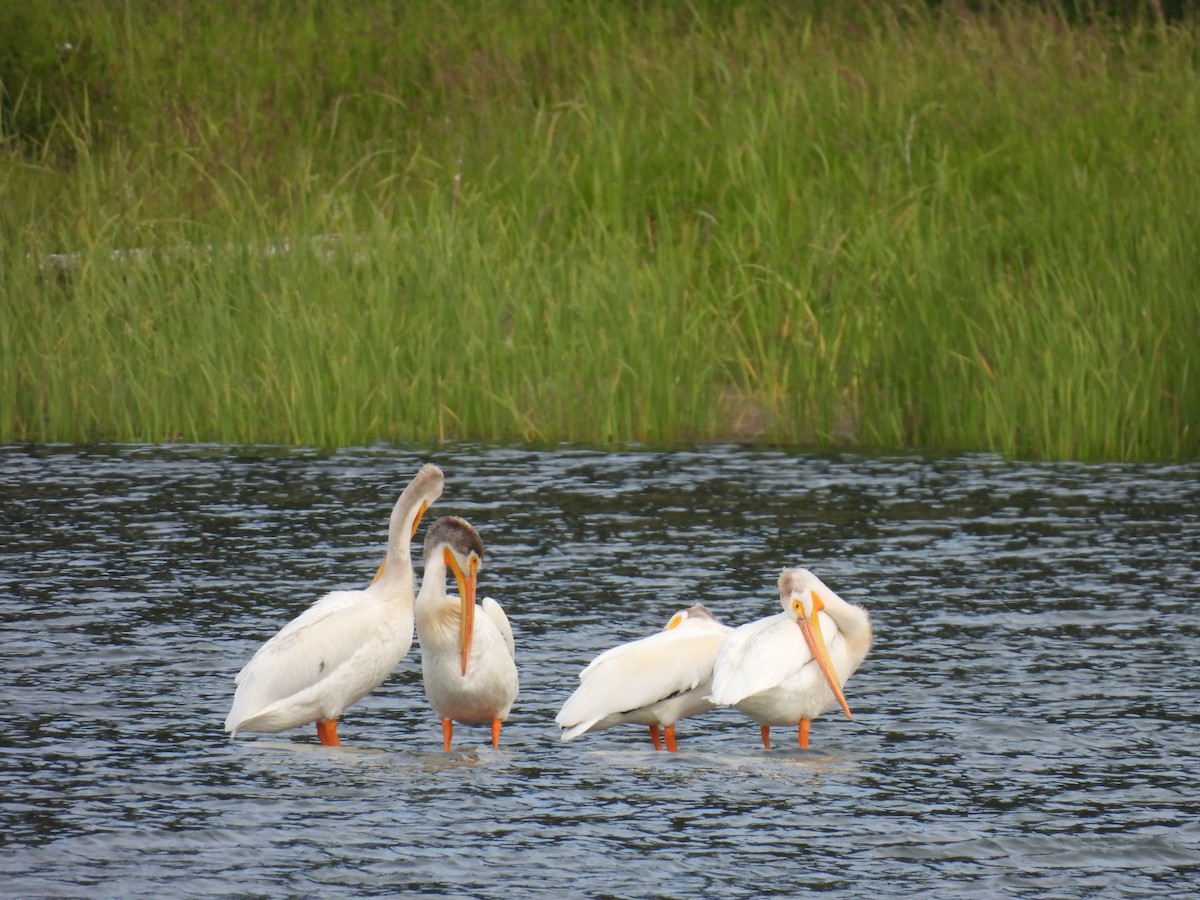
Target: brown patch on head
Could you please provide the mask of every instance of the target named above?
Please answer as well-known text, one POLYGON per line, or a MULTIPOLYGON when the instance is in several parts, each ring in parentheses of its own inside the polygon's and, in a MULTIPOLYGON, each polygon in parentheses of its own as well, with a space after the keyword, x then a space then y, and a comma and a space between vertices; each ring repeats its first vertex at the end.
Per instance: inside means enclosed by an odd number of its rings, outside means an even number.
POLYGON ((474 528, 465 520, 456 516, 445 516, 434 522, 426 534, 423 550, 425 558, 429 558, 431 554, 436 553, 438 548, 444 545, 451 547, 464 557, 473 551, 481 560, 484 554, 484 546, 482 540, 474 528))

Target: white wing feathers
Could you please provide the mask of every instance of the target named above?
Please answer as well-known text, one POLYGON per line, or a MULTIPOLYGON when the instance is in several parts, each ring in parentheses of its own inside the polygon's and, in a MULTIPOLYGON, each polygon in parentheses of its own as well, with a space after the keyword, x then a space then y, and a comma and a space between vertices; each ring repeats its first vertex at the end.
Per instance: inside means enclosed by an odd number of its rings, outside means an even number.
POLYGON ((227 730, 248 724, 247 718, 272 714, 271 706, 277 702, 292 697, 330 677, 355 656, 364 652, 376 652, 374 645, 383 636, 378 634, 380 609, 376 604, 363 602, 363 591, 335 591, 326 595, 287 625, 260 647, 234 679, 239 688, 225 724, 227 730))
POLYGON ((514 637, 510 623, 500 604, 491 597, 484 597, 481 602, 480 607, 483 613, 496 627, 504 639, 510 656, 515 659, 515 644, 514 637))
POLYGON ((733 705, 750 696, 778 685, 790 678, 813 658, 796 621, 785 613, 750 623, 734 630, 722 647, 714 667, 712 690, 708 699, 719 705, 733 705))
POLYGON ((557 724, 578 735, 606 716, 630 711, 653 704, 675 694, 692 689, 706 681, 712 673, 712 662, 724 635, 723 631, 678 628, 662 632, 606 650, 580 672, 581 684, 566 702, 556 717, 557 724))

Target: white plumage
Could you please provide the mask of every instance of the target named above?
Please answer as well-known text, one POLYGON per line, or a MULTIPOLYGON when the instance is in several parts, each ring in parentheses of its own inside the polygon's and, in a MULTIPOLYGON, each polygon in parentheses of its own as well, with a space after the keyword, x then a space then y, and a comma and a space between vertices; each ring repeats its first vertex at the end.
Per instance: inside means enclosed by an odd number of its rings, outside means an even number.
POLYGON ((450 751, 454 724, 491 724, 493 747, 498 747, 502 723, 506 720, 520 689, 512 628, 500 604, 486 596, 478 606, 475 602, 477 573, 482 564, 483 544, 474 528, 458 517, 442 517, 429 528, 424 545, 424 572, 416 606, 416 629, 421 648, 423 681, 426 695, 443 725, 443 747, 450 751), (447 567, 453 572, 459 586, 459 597, 446 594, 447 567))
POLYGON ((414 594, 410 541, 425 511, 438 499, 444 486, 443 472, 435 465, 424 465, 398 499, 390 516, 386 556, 372 584, 364 590, 331 591, 264 643, 236 677, 237 690, 224 727, 227 732, 277 732, 315 721, 322 744, 338 745, 336 721, 343 711, 383 682, 405 656, 413 640, 414 594))
POLYGON ((661 749, 659 728, 665 725, 667 750, 676 751, 674 727, 677 720, 707 711, 714 705, 705 697, 710 691, 714 660, 731 627, 722 624, 701 604, 676 613, 661 632, 611 648, 598 655, 580 673, 581 684, 564 704, 555 721, 564 730, 560 738, 566 742, 582 734, 626 723, 648 725, 655 748, 661 749))
POLYGON ((850 714, 840 687, 861 664, 870 647, 872 635, 868 614, 860 607, 847 603, 807 569, 787 567, 779 576, 780 602, 786 612, 745 624, 729 634, 716 659, 710 700, 716 704, 733 706, 760 724, 764 746, 769 748, 770 725, 798 725, 800 747, 807 747, 809 721, 839 702, 849 718, 850 714))

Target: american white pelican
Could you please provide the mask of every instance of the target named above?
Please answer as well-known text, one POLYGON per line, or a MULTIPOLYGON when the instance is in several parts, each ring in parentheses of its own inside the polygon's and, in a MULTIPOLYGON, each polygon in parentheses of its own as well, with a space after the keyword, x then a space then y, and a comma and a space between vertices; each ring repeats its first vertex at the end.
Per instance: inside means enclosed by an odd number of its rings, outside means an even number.
POLYGON ((705 712, 714 706, 705 696, 711 691, 713 665, 723 641, 733 629, 719 622, 705 606, 698 604, 676 613, 661 632, 605 650, 580 672, 581 684, 565 703, 554 721, 564 729, 560 740, 567 741, 589 731, 605 729, 625 722, 649 726, 651 739, 656 750, 661 750, 660 727, 664 726, 667 750, 676 752, 675 723, 682 718, 705 712))
POLYGON ((492 747, 498 747, 502 722, 506 720, 519 691, 513 632, 499 603, 487 596, 477 608, 475 601, 477 574, 482 564, 483 544, 475 529, 462 518, 450 516, 438 519, 428 530, 424 543, 424 571, 416 605, 416 630, 421 649, 423 679, 426 695, 442 722, 444 751, 450 751, 454 722, 469 724, 491 723, 492 747), (459 587, 459 597, 446 595, 446 567, 452 571, 459 587))
POLYGON ((236 677, 237 690, 224 726, 227 732, 277 732, 315 721, 321 744, 339 746, 336 724, 343 711, 383 682, 405 656, 412 643, 414 627, 414 583, 409 544, 424 513, 441 496, 444 480, 442 471, 433 464, 423 466, 397 500, 390 517, 386 555, 370 586, 364 590, 343 590, 328 593, 262 645, 236 677))
POLYGON ((807 749, 810 721, 837 702, 851 718, 841 687, 867 656, 873 634, 866 611, 843 600, 816 576, 804 568, 784 568, 779 577, 780 601, 786 612, 743 625, 731 633, 720 650, 714 668, 711 702, 734 706, 760 724, 763 746, 770 750, 769 729, 771 725, 799 725, 799 746, 807 749))

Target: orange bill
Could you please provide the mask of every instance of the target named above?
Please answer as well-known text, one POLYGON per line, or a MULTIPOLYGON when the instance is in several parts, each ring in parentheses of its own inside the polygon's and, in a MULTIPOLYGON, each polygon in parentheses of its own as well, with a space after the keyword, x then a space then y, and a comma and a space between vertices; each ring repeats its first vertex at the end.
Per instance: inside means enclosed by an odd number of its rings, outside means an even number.
POLYGON ((813 604, 811 616, 798 618, 798 623, 814 659, 818 664, 832 691, 842 708, 847 718, 853 718, 841 688, 820 629, 818 613, 824 606, 816 591, 812 591, 813 604))
POLYGON ((460 627, 461 668, 462 676, 466 675, 473 637, 474 627, 476 580, 475 565, 470 565, 469 570, 464 573, 453 553, 448 548, 444 554, 445 561, 454 574, 458 585, 461 606, 460 627))
POLYGON ((414 521, 410 535, 410 539, 415 536, 417 530, 424 515, 429 508, 428 502, 422 501, 414 521))

